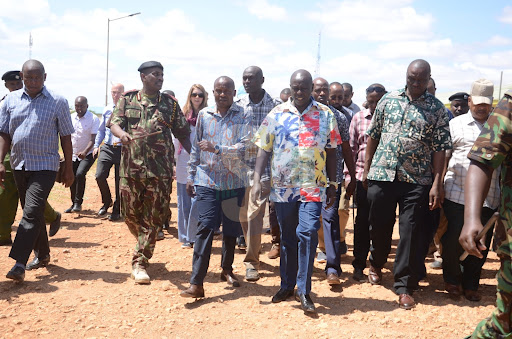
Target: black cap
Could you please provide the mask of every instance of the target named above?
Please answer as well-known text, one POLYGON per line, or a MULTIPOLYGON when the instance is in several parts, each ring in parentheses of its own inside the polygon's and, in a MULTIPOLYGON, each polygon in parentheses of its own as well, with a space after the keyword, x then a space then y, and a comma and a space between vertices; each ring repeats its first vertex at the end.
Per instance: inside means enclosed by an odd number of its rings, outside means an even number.
POLYGON ((163 71, 163 67, 161 63, 156 61, 149 61, 142 63, 138 69, 139 72, 141 72, 145 69, 155 67, 161 68, 163 71))
POLYGON ((20 71, 9 71, 5 73, 4 73, 1 79, 4 81, 10 81, 17 80, 21 80, 20 71))
POLYGON ((468 101, 469 95, 468 93, 464 92, 457 92, 448 98, 449 101, 457 100, 461 100, 468 101))

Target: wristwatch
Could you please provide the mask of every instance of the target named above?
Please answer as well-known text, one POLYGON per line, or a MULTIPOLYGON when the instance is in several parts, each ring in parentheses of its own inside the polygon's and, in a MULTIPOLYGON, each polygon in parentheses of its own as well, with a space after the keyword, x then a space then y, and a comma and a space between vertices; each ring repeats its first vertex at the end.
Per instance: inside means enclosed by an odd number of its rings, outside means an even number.
POLYGON ((214 154, 218 154, 216 155, 220 154, 220 149, 219 145, 215 145, 214 150, 215 148, 214 153, 214 154))
POLYGON ((333 181, 329 181, 328 183, 328 187, 329 186, 333 185, 337 191, 338 189, 338 182, 333 181))

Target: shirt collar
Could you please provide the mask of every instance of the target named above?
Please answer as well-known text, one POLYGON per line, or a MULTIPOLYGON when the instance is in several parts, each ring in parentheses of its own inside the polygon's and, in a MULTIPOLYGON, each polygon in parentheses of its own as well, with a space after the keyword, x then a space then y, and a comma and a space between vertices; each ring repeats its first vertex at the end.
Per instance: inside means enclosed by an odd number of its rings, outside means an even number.
POLYGON ((310 97, 311 101, 309 104, 302 113, 298 112, 298 109, 293 105, 291 100, 289 100, 285 103, 284 104, 285 106, 283 111, 287 111, 301 115, 306 113, 313 107, 319 108, 319 104, 312 96, 310 97))
MULTIPOLYGON (((425 91, 421 96, 414 100, 410 100, 413 101, 425 101, 428 96, 429 93, 425 90, 425 91)), ((409 98, 406 93, 407 86, 406 86, 402 89, 398 90, 399 94, 400 95, 404 97, 409 98)))
POLYGON ((362 115, 363 113, 365 118, 371 117, 370 118, 372 117, 372 113, 371 113, 369 108, 364 108, 362 112, 363 112, 362 115))
POLYGON ((33 99, 37 98, 42 95, 42 96, 47 97, 49 97, 49 93, 45 86, 44 85, 41 91, 35 98, 31 98, 29 94, 26 91, 25 87, 21 90, 21 94, 22 96, 25 95, 30 98, 33 99))
MULTIPOLYGON (((239 106, 236 102, 233 102, 233 103, 230 108, 229 108, 227 113, 226 116, 231 114, 232 113, 234 114, 240 112, 242 108, 243 107, 239 106)), ((217 106, 215 103, 214 105, 206 108, 206 112, 212 115, 217 115, 221 116, 217 113, 217 106)))

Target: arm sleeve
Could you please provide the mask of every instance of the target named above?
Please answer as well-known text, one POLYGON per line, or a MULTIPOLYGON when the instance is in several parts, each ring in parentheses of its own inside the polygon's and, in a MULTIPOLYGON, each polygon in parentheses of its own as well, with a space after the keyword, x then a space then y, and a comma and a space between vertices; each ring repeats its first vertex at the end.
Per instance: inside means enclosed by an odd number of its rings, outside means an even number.
POLYGON ((72 124, 71 115, 69 109, 68 103, 66 99, 60 99, 57 104, 57 111, 58 117, 57 115, 58 128, 60 136, 64 136, 71 135, 75 131, 72 124))
POLYGON ((198 142, 202 139, 202 125, 203 113, 204 112, 200 111, 197 118, 196 128, 196 132, 195 137, 192 143, 191 152, 188 164, 188 174, 187 181, 194 182, 195 176, 197 171, 197 167, 200 163, 201 150, 198 146, 198 142))

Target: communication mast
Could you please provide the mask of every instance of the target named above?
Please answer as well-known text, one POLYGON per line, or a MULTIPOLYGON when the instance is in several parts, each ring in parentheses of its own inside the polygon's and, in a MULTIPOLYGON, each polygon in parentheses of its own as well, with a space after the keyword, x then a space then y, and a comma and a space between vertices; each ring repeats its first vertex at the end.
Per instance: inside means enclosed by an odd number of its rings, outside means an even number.
POLYGON ((30 33, 29 38, 29 59, 32 59, 32 52, 33 40, 31 35, 31 31, 30 33))
POLYGON ((315 74, 315 78, 320 76, 320 62, 321 56, 320 52, 321 46, 321 31, 320 29, 318 36, 317 58, 316 65, 314 73, 315 74))

